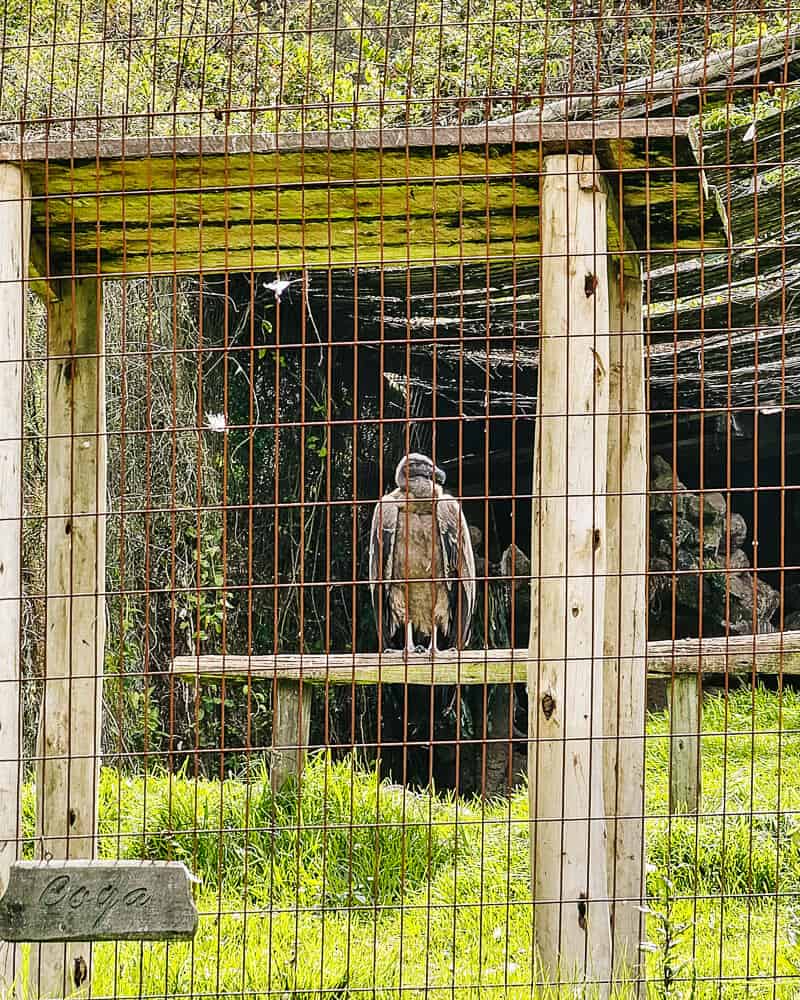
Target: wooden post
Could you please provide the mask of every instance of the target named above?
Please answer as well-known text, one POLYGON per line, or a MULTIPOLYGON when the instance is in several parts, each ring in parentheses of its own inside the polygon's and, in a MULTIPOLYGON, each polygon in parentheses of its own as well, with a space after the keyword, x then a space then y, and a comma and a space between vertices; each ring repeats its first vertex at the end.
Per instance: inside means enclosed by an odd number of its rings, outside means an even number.
POLYGON ((604 728, 606 736, 604 790, 608 828, 608 861, 609 897, 612 901, 612 924, 615 976, 634 979, 639 975, 644 871, 643 840, 647 622, 646 572, 648 511, 647 496, 647 435, 642 326, 642 279, 613 266, 609 270, 610 350, 610 379, 607 520, 607 573, 605 615, 604 728))
POLYGON ((289 680, 276 680, 276 703, 273 709, 273 753, 271 771, 271 784, 273 793, 277 793, 290 777, 300 778, 310 737, 310 727, 312 688, 310 684, 289 680))
POLYGON ((607 892, 606 829, 603 796, 603 658, 606 528, 605 510, 609 352, 606 247, 606 198, 598 183, 596 162, 591 156, 570 155, 545 158, 541 200, 541 339, 533 488, 532 583, 529 687, 529 770, 535 935, 545 975, 550 982, 597 983, 598 996, 607 997, 611 976, 611 936, 607 892))
POLYGON ((671 685, 670 708, 670 812, 674 814, 683 812, 697 813, 701 796, 699 735, 701 721, 702 699, 701 685, 697 675, 676 675, 671 685))
MULTIPOLYGON (((24 344, 26 293, 25 283, 30 233, 30 189, 27 176, 15 165, 1 164, 0 169, 0 520, 0 732, 0 895, 6 890, 12 863, 17 859, 21 825, 20 792, 21 777, 20 710, 20 660, 22 477, 22 364, 24 344)), ((4 942, 0 947, 0 990, 10 992, 21 970, 18 946, 4 942)))
MULTIPOLYGON (((105 535, 106 469, 104 347, 101 284, 99 277, 64 283, 62 299, 48 304, 47 502, 47 633, 44 690, 40 722, 37 782, 37 838, 39 855, 56 859, 93 858, 96 850, 97 816, 97 786, 100 764, 103 660, 105 629, 105 535)), ((31 955, 31 987, 40 996, 63 996, 89 984, 90 954, 88 943, 39 945, 31 955)))

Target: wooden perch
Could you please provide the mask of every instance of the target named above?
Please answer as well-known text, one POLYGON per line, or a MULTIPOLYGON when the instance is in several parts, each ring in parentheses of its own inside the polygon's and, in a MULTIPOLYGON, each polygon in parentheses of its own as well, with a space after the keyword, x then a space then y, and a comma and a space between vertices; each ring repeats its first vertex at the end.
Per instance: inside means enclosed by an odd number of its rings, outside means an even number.
MULTIPOLYGON (((477 685, 491 683, 526 683, 530 657, 527 649, 440 651, 433 660, 428 654, 380 653, 283 654, 271 655, 187 655, 176 657, 171 664, 171 671, 184 679, 209 682, 227 678, 271 680, 275 677, 286 680, 302 678, 309 685, 343 685, 388 683, 434 685, 477 685)), ((647 645, 646 668, 649 676, 669 676, 673 674, 715 674, 800 675, 800 631, 766 634, 651 642, 647 645)))

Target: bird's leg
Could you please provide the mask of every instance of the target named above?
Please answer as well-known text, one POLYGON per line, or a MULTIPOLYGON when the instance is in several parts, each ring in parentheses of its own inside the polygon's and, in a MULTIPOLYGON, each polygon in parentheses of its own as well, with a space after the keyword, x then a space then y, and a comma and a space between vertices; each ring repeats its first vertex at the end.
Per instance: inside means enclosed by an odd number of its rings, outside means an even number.
POLYGON ((431 639, 428 647, 425 651, 430 654, 438 652, 437 643, 437 627, 435 622, 432 627, 431 639))
POLYGON ((409 653, 423 653, 426 651, 424 646, 420 644, 414 644, 413 637, 413 627, 409 621, 408 626, 407 649, 409 653))

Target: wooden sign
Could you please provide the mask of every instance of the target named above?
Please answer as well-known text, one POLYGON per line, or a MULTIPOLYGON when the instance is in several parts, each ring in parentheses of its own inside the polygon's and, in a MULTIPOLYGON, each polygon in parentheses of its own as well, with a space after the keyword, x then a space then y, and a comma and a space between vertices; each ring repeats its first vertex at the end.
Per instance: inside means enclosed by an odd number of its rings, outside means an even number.
POLYGON ((197 930, 198 914, 192 897, 190 884, 192 877, 184 864, 175 862, 159 862, 76 860, 72 861, 15 862, 11 867, 8 887, 0 902, 0 940, 21 942, 182 939, 192 938, 197 930))

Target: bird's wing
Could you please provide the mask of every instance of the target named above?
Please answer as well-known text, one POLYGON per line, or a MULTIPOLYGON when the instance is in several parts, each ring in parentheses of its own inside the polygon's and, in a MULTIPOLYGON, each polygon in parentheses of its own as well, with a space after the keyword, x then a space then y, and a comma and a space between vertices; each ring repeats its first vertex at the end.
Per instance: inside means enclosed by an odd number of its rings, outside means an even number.
POLYGON ((398 504, 392 494, 387 494, 377 504, 373 515, 370 539, 370 589, 380 648, 382 652, 400 624, 395 615, 390 598, 390 589, 393 578, 393 564, 398 513, 398 504))
POLYGON ((450 632, 459 638, 459 644, 462 648, 468 643, 476 601, 475 561, 467 523, 457 499, 442 493, 436 504, 438 528, 442 546, 443 571, 448 591, 450 607, 450 632))

